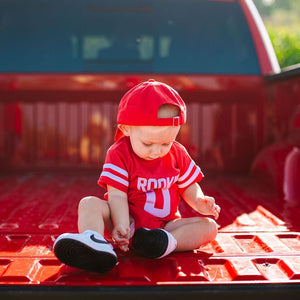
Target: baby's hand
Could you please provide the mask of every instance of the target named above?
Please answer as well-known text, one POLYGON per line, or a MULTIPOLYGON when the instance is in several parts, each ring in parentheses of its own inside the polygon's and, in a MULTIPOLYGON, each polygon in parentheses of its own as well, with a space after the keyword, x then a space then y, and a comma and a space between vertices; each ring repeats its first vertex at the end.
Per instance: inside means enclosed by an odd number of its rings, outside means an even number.
POLYGON ((129 249, 128 245, 129 245, 130 228, 120 224, 115 226, 112 232, 112 233, 113 242, 114 240, 122 251, 127 252, 129 249))
POLYGON ((205 196, 204 197, 204 198, 199 199, 198 212, 205 215, 210 215, 214 216, 215 219, 218 219, 219 215, 221 209, 220 206, 215 203, 215 199, 213 197, 205 196))

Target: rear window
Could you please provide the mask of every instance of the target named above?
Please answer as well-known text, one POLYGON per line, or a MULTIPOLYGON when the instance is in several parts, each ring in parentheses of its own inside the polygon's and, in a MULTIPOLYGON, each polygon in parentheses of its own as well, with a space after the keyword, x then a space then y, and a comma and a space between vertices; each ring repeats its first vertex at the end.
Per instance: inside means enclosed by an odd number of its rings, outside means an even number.
POLYGON ((251 35, 243 14, 238 2, 181 0, 102 0, 0 0, 0 72, 100 72, 171 73, 240 74, 259 74, 260 70, 251 35))

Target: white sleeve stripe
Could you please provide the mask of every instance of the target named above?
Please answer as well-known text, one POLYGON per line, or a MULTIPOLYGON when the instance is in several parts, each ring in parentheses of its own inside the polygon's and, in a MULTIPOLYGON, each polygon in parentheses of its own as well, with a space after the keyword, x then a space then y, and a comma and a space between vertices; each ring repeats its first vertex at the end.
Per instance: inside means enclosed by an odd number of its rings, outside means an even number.
POLYGON ((189 176, 191 172, 193 167, 194 167, 195 164, 192 160, 187 170, 178 180, 179 181, 183 181, 189 176))
POLYGON ((106 169, 111 169, 127 177, 128 177, 128 172, 125 170, 115 165, 110 163, 107 163, 103 165, 103 169, 108 168, 106 169))
POLYGON ((196 179, 200 172, 200 168, 198 166, 192 177, 187 181, 181 184, 178 184, 179 189, 180 188, 184 188, 188 186, 196 179))
POLYGON ((128 181, 117 176, 109 172, 103 171, 100 176, 101 177, 107 177, 117 182, 122 184, 127 187, 129 186, 129 182, 128 181))

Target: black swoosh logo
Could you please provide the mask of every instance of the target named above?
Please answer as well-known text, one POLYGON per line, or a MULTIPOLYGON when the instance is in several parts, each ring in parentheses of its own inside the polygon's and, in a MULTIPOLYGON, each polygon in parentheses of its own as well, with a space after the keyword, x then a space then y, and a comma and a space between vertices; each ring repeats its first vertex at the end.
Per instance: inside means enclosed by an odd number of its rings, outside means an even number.
POLYGON ((94 235, 93 233, 90 237, 91 240, 97 243, 104 244, 108 244, 108 242, 101 240, 97 239, 94 235))

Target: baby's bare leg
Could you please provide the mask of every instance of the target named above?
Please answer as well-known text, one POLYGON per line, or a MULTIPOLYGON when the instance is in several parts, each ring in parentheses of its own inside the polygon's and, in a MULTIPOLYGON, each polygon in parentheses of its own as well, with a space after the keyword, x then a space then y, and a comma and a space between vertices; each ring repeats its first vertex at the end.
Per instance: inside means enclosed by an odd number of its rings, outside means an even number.
POLYGON ((75 233, 64 233, 57 238, 54 244, 54 250, 55 254, 60 261, 72 267, 78 268, 94 272, 105 272, 110 270, 117 264, 117 256, 113 249, 112 245, 108 243, 104 236, 104 232, 111 229, 112 225, 110 221, 110 211, 107 202, 95 197, 85 197, 80 201, 78 209, 78 224, 79 234, 75 233))
POLYGON ((112 223, 110 219, 110 211, 107 202, 98 198, 93 196, 89 196, 82 199, 81 200, 78 207, 78 227, 79 233, 81 233, 88 229, 93 230, 103 235, 103 236, 111 233, 113 227, 112 223))
POLYGON ((196 217, 192 218, 186 218, 178 219, 171 221, 167 223, 164 229, 170 232, 174 236, 177 241, 177 246, 175 251, 187 251, 199 248, 202 245, 215 239, 217 232, 217 225, 215 221, 209 218, 201 217, 196 217))

